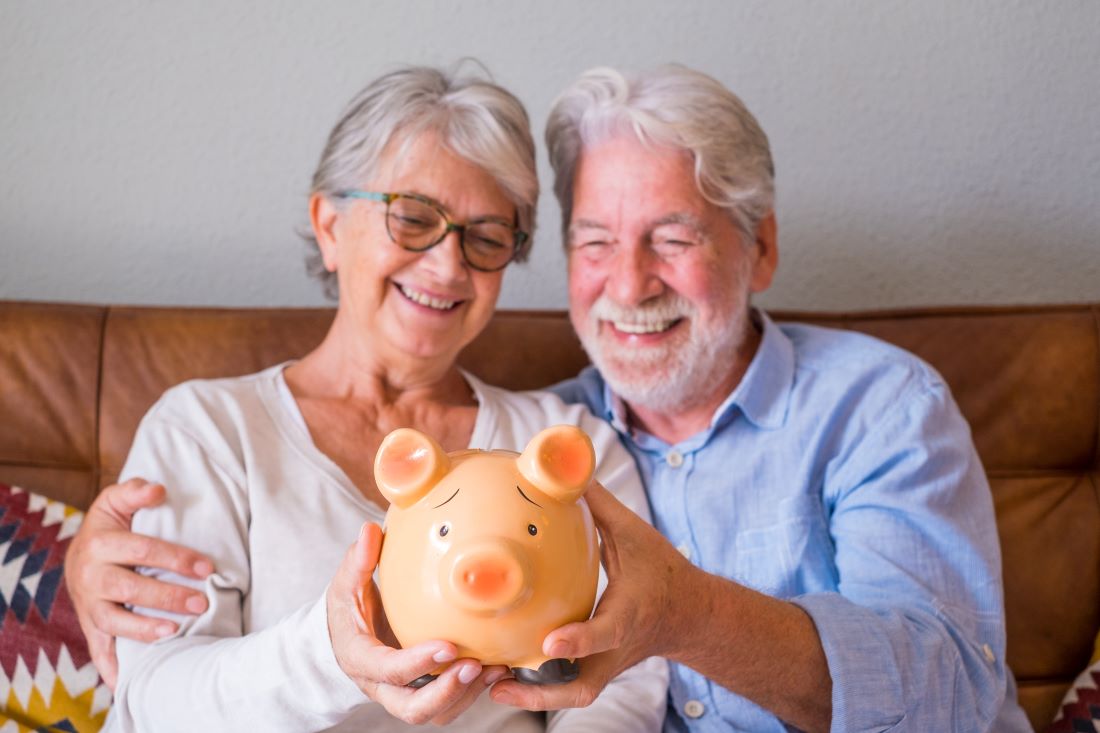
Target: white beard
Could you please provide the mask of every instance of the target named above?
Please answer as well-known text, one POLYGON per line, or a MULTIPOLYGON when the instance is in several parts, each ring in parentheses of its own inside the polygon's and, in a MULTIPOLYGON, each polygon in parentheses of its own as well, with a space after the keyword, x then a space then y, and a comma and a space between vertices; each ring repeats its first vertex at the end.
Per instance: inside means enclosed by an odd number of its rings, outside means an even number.
POLYGON ((724 322, 709 326, 698 321, 696 308, 680 295, 670 293, 636 307, 620 307, 602 294, 588 313, 589 323, 580 337, 583 347, 613 392, 628 403, 656 411, 674 414, 712 399, 714 389, 724 383, 735 364, 749 328, 749 310, 747 292, 743 281, 731 285, 745 296, 736 300, 739 304, 724 322), (688 330, 657 345, 623 345, 615 341, 613 336, 600 337, 601 320, 634 324, 667 322, 679 318, 687 319, 688 330))

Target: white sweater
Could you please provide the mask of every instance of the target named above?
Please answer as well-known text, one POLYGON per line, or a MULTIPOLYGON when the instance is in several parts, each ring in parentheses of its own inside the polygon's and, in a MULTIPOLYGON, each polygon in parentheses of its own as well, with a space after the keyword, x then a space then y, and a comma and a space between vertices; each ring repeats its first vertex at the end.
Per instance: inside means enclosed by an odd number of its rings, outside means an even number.
MULTIPOLYGON (((364 520, 382 523, 384 511, 361 494, 338 466, 315 447, 284 382, 282 364, 245 378, 187 382, 168 391, 143 419, 120 478, 139 476, 166 485, 169 497, 163 506, 136 514, 133 530, 197 548, 212 558, 217 572, 200 582, 156 570, 151 575, 204 590, 211 605, 200 617, 172 617, 182 625, 178 635, 150 644, 118 639, 119 683, 105 731, 193 732, 238 731, 404 731, 412 729, 369 700, 340 669, 330 646, 324 592, 364 520)), ((577 423, 592 437, 598 459, 596 478, 641 516, 649 518, 648 506, 633 462, 612 429, 579 405, 567 405, 549 392, 515 393, 492 387, 465 374, 480 405, 469 447, 522 450, 531 437, 550 424, 577 423)), ((548 725, 542 715, 495 704, 486 693, 445 731, 656 731, 661 727, 666 703, 667 668, 663 660, 651 659, 622 674, 590 708, 553 713, 548 725)))

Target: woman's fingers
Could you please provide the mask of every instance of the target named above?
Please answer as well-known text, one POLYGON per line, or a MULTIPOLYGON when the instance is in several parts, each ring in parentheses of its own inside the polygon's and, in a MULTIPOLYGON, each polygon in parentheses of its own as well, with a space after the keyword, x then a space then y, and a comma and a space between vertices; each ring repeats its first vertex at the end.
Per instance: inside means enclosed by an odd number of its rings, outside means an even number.
MULTIPOLYGON (((326 598, 330 638, 339 666, 366 694, 386 708, 391 714, 408 723, 449 722, 466 710, 487 687, 481 664, 471 659, 456 660, 457 650, 453 644, 443 641, 426 642, 408 649, 393 648, 378 638, 388 627, 372 578, 380 553, 383 537, 380 527, 372 523, 365 523, 356 541, 349 549, 329 588, 326 598), (421 688, 410 688, 408 684, 428 674, 439 676, 421 688)), ((493 674, 494 682, 500 674, 493 674)))
POLYGON ((439 713, 430 720, 432 724, 442 726, 450 723, 473 704, 480 695, 484 693, 486 689, 510 674, 510 670, 506 667, 500 666, 483 667, 481 673, 475 681, 467 686, 461 697, 446 710, 439 713))
POLYGON ((430 683, 421 688, 384 684, 377 687, 375 699, 390 712, 407 723, 418 725, 431 722, 438 718, 452 720, 466 710, 486 688, 485 682, 479 681, 482 670, 481 664, 474 660, 464 659, 455 662, 430 683))

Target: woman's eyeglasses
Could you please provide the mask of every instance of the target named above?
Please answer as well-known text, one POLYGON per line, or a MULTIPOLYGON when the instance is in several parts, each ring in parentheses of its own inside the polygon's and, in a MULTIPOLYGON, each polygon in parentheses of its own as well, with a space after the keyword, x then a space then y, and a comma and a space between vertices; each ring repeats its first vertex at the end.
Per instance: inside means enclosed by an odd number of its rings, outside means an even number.
POLYGON ((452 222, 439 204, 432 200, 415 194, 397 193, 382 193, 357 190, 345 190, 336 194, 340 198, 378 201, 386 204, 386 228, 392 242, 409 251, 423 252, 437 245, 453 230, 459 233, 462 254, 467 264, 474 269, 486 272, 495 272, 507 266, 522 249, 528 235, 506 220, 488 217, 461 224, 452 222))

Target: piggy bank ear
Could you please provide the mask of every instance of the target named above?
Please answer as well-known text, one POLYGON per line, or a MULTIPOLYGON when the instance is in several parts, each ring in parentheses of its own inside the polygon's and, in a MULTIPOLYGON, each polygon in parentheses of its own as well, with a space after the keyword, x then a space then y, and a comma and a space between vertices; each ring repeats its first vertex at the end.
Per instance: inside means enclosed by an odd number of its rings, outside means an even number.
POLYGON ((374 477, 380 491, 390 502, 401 508, 408 508, 426 495, 437 482, 450 468, 450 460, 439 444, 429 436, 409 428, 400 428, 387 435, 377 452, 374 465, 374 477))
POLYGON ((573 425, 558 425, 543 430, 531 440, 517 461, 520 473, 543 492, 564 503, 573 503, 584 493, 592 478, 595 467, 595 453, 591 442, 586 433, 573 425))

